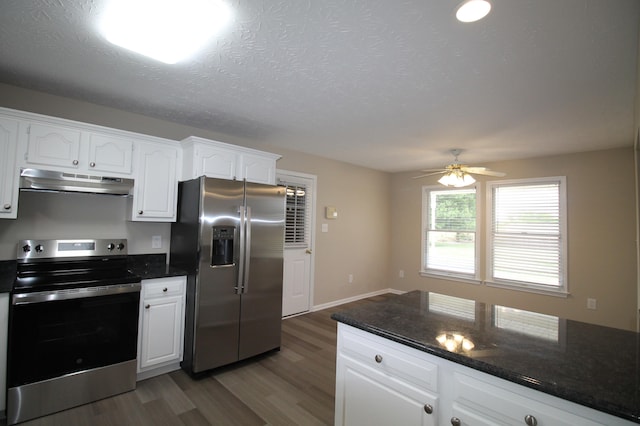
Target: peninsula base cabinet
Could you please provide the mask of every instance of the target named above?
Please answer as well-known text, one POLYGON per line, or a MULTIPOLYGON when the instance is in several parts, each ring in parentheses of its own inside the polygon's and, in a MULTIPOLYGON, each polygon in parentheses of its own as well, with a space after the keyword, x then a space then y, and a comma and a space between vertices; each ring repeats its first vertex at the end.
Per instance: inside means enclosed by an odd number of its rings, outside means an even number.
POLYGON ((635 423, 519 385, 375 335, 342 323, 338 323, 337 361, 336 370, 336 400, 335 425, 357 426, 362 425, 389 425, 492 426, 499 425, 542 426, 562 426, 631 425, 635 423))
POLYGON ((140 303, 139 333, 138 342, 138 357, 137 379, 141 380, 171 371, 179 369, 183 354, 184 312, 186 284, 186 276, 143 280, 140 303))

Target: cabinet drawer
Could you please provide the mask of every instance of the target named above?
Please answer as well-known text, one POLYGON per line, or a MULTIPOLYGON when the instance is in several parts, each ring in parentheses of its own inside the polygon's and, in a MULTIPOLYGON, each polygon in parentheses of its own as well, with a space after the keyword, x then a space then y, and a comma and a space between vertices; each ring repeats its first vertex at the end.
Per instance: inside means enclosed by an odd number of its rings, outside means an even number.
POLYGON ((519 391, 516 384, 504 383, 504 387, 457 372, 453 374, 454 392, 453 415, 459 418, 462 425, 527 424, 524 417, 531 416, 535 418, 535 424, 542 426, 548 425, 559 426, 596 426, 606 424, 593 421, 594 416, 588 413, 589 409, 580 406, 584 416, 564 410, 531 398, 533 392, 519 391))
POLYGON ((339 345, 340 354, 352 358, 373 369, 416 385, 423 389, 434 391, 438 391, 438 366, 428 361, 426 357, 421 356, 420 352, 377 336, 353 328, 349 328, 340 334, 341 338, 339 345))
POLYGON ((165 278, 149 280, 145 280, 142 282, 143 294, 143 298, 145 299, 169 296, 183 295, 185 288, 185 281, 184 277, 180 277, 176 278, 172 277, 173 278, 165 278))

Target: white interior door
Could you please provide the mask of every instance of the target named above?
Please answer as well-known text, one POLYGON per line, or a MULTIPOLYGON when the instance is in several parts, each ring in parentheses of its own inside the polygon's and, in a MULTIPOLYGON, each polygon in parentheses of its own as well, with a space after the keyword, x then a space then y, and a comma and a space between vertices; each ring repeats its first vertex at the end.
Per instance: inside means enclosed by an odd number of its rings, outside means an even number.
POLYGON ((315 176, 293 172, 278 171, 278 184, 286 187, 286 216, 284 254, 283 305, 282 316, 289 316, 309 311, 312 301, 313 275, 313 234, 315 219, 315 196, 316 180, 315 176))

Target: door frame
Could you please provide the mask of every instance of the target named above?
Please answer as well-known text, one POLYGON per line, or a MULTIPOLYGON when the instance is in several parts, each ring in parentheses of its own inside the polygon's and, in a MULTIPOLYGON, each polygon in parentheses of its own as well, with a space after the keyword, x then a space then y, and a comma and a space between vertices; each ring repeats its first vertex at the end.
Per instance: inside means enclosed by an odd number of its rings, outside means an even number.
POLYGON ((285 181, 289 178, 301 178, 311 180, 312 189, 311 206, 310 238, 311 242, 310 247, 311 252, 310 256, 309 299, 309 310, 301 313, 292 315, 286 317, 288 318, 313 311, 314 301, 315 266, 316 227, 316 212, 317 190, 317 175, 288 170, 276 169, 276 183, 277 185, 280 179, 285 181))

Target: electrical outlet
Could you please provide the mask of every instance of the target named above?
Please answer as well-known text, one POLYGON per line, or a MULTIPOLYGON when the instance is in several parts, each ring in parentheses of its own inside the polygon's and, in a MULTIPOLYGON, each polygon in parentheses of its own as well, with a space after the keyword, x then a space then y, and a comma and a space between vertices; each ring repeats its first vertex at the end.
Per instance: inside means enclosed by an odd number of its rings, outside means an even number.
POLYGON ((587 308, 592 310, 596 310, 597 308, 597 300, 593 298, 588 298, 587 301, 587 308))
POLYGON ((156 236, 152 236, 152 242, 151 244, 152 248, 157 249, 163 248, 162 247, 162 237, 158 235, 154 235, 156 236))
POLYGON ((402 270, 399 270, 399 278, 404 278, 404 270, 400 269, 402 270))
POLYGON ((348 281, 349 283, 353 283, 354 279, 354 275, 353 274, 349 274, 348 277, 348 281))

